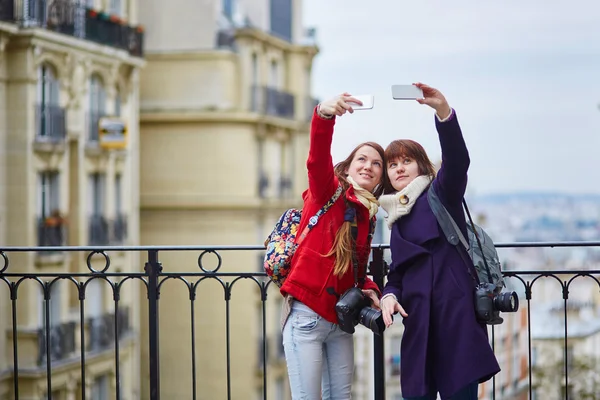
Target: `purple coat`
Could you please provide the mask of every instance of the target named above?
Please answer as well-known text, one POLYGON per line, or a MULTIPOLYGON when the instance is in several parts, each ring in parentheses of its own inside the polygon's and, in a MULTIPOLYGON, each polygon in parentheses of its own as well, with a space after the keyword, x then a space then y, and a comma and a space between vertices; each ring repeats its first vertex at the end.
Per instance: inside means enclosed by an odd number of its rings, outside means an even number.
MULTIPOLYGON (((396 221, 391 232, 391 247, 392 261, 384 293, 394 293, 409 316, 403 320, 405 328, 401 346, 401 384, 403 397, 417 397, 438 390, 444 400, 462 388, 475 381, 483 382, 499 372, 500 368, 489 343, 486 326, 477 322, 475 317, 474 294, 475 282, 455 247, 448 243, 428 203, 425 190, 415 203, 410 213, 396 221)), ((461 203, 466 189, 467 175, 470 159, 455 113, 448 121, 441 123, 435 119, 442 151, 442 166, 433 182, 437 194, 466 237, 466 221, 461 203)))

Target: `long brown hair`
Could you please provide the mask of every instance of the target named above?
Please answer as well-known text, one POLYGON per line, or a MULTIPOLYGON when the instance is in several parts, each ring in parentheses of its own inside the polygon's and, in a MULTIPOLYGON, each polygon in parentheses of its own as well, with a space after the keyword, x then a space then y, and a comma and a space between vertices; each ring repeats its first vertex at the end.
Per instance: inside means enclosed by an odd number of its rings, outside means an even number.
POLYGON ((386 178, 383 183, 384 193, 389 193, 396 192, 387 176, 387 167, 390 161, 405 158, 409 158, 415 160, 417 163, 419 171, 419 175, 426 175, 433 178, 436 175, 435 168, 422 145, 415 141, 408 139, 394 140, 385 148, 384 158, 386 174, 386 178))
MULTIPOLYGON (((346 273, 352 264, 353 240, 351 232, 351 222, 344 221, 336 234, 334 242, 330 251, 325 257, 335 256, 334 273, 336 276, 341 277, 346 273)), ((345 160, 335 165, 334 171, 345 192, 350 186, 346 178, 346 172, 350 166, 356 154, 362 147, 367 146, 371 147, 378 152, 383 162, 385 154, 384 149, 378 143, 372 142, 365 142, 358 145, 345 160)), ((382 178, 372 193, 377 198, 382 194, 384 189, 384 182, 388 181, 387 176, 387 169, 384 162, 382 166, 382 178)))

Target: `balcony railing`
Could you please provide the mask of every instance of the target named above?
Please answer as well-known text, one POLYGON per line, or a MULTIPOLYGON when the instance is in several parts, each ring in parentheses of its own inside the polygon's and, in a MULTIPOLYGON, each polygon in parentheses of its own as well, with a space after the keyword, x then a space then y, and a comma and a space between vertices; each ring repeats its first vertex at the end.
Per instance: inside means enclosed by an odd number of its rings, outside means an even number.
POLYGON ((253 86, 251 90, 251 111, 272 116, 290 119, 294 119, 295 105, 295 99, 294 95, 274 88, 259 86, 253 86))
POLYGON ((12 21, 14 18, 15 13, 14 10, 14 0, 0 0, 0 20, 3 21, 12 21))
POLYGON ((38 246, 64 246, 66 243, 66 226, 63 220, 55 217, 38 218, 38 246))
POLYGON ((87 346, 87 351, 100 351, 113 348, 115 343, 115 338, 123 339, 124 335, 130 331, 129 314, 128 308, 120 308, 117 313, 107 313, 97 317, 93 317, 88 320, 89 338, 87 346))
POLYGON ((122 214, 118 214, 114 220, 112 224, 112 242, 115 244, 123 244, 127 237, 127 219, 126 215, 122 214))
MULTIPOLYGON (((18 337, 17 308, 22 280, 31 279, 43 286, 46 309, 51 298, 50 284, 59 279, 74 283, 80 302, 79 334, 81 338, 81 381, 86 382, 85 353, 82 349, 114 348, 115 381, 114 391, 117 399, 121 398, 120 356, 119 339, 129 325, 129 313, 120 311, 120 290, 127 281, 139 281, 146 292, 142 298, 147 299, 148 318, 141 329, 147 332, 148 391, 150 400, 160 400, 161 355, 163 363, 169 353, 160 350, 159 331, 159 298, 164 300, 168 292, 160 293, 162 284, 170 280, 184 283, 181 287, 189 301, 188 332, 190 364, 189 375, 191 398, 197 399, 197 348, 203 342, 197 341, 194 305, 203 289, 202 284, 210 281, 223 290, 223 295, 211 299, 224 298, 224 327, 210 322, 211 329, 224 329, 227 394, 227 398, 242 398, 239 393, 232 393, 232 367, 239 344, 232 346, 231 340, 232 318, 230 308, 232 297, 239 296, 237 281, 245 280, 256 289, 260 304, 260 339, 258 343, 262 398, 267 399, 267 379, 269 364, 266 349, 271 345, 271 351, 281 354, 279 344, 274 348, 273 340, 281 341, 279 334, 271 335, 267 333, 266 320, 267 291, 272 284, 262 272, 221 272, 224 262, 230 253, 249 252, 260 254, 265 251, 263 246, 196 246, 88 247, 22 247, 0 248, 0 287, 5 283, 8 290, 0 290, 1 302, 12 302, 12 323, 6 327, 12 330, 12 338, 18 337), (12 255, 17 253, 55 251, 84 253, 89 273, 44 273, 39 275, 11 271, 17 263, 10 262, 12 255), (87 282, 99 278, 108 282, 113 291, 115 315, 101 316, 83 325, 87 282), (127 273, 110 270, 110 253, 117 251, 147 253, 144 271, 127 273), (157 255, 169 252, 197 252, 197 272, 175 272, 173 268, 164 268, 157 255), (106 262, 105 268, 99 270, 92 267, 91 258, 99 254, 106 262), (216 266, 210 268, 202 262, 206 255, 216 256, 216 266), (90 333, 85 335, 86 326, 90 333)), ((522 314, 513 314, 526 329, 520 342, 509 345, 510 341, 496 336, 504 327, 491 329, 491 343, 499 358, 507 358, 508 350, 520 350, 524 358, 519 362, 511 365, 522 365, 524 373, 520 376, 496 377, 488 384, 491 399, 515 399, 508 391, 525 384, 520 394, 532 399, 535 388, 540 386, 539 380, 534 378, 534 364, 538 365, 540 361, 535 361, 532 346, 531 305, 534 301, 534 293, 546 297, 548 291, 537 290, 541 280, 556 281, 555 297, 564 306, 554 310, 564 322, 553 334, 552 339, 558 344, 561 357, 557 365, 552 365, 552 371, 556 376, 551 383, 558 385, 554 393, 560 393, 560 386, 567 388, 561 398, 576 400, 578 395, 572 390, 581 378, 567 361, 572 359, 572 342, 578 339, 570 335, 569 321, 576 326, 588 327, 589 321, 580 324, 569 315, 577 303, 570 298, 574 281, 587 280, 593 285, 599 285, 600 270, 557 270, 510 270, 503 273, 514 289, 525 293, 521 298, 522 314), (496 386, 497 378, 504 380, 496 386)), ((46 393, 52 393, 51 362, 73 352, 73 324, 54 329, 47 320, 44 336, 46 393), (66 331, 66 339, 55 339, 66 331)), ((386 368, 396 368, 395 361, 385 357, 383 336, 373 335, 373 399, 385 400, 386 368)), ((368 271, 375 283, 382 287, 387 268, 383 252, 390 246, 374 245, 368 271)), ((557 242, 553 243, 515 243, 497 244, 498 248, 528 248, 575 247, 600 249, 600 242, 557 242)), ((15 340, 7 345, 12 346, 12 376, 14 397, 18 398, 19 385, 29 377, 27 368, 20 366, 19 341, 15 340)), ((239 257, 235 257, 234 268, 238 265, 239 257)))
POLYGON ((48 329, 42 328, 38 329, 38 365, 42 365, 46 362, 48 358, 53 362, 65 360, 75 353, 76 349, 75 339, 76 331, 76 322, 68 322, 56 326, 52 326, 48 329))
POLYGON ((37 124, 36 137, 36 141, 44 142, 59 143, 64 141, 66 134, 65 111, 61 106, 44 104, 36 106, 36 118, 37 124))
POLYGON ((108 221, 104 216, 100 215, 92 215, 89 220, 89 241, 90 245, 95 246, 105 246, 109 244, 109 225, 108 221))
POLYGON ((85 0, 25 0, 17 1, 19 8, 15 10, 15 0, 0 0, 0 20, 17 22, 24 27, 39 27, 75 37, 87 40, 128 51, 132 56, 143 57, 143 42, 144 34, 141 26, 129 26, 117 16, 95 11, 86 7, 85 0))

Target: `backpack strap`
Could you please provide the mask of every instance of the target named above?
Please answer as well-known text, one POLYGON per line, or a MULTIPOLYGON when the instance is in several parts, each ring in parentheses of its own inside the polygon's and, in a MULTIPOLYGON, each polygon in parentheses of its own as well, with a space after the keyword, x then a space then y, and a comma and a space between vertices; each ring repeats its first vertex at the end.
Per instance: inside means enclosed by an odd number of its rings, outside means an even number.
POLYGON ((472 270, 474 266, 473 262, 468 254, 469 246, 464 236, 454 220, 440 200, 435 191, 432 183, 429 188, 427 194, 428 198, 428 202, 441 228, 449 243, 454 246, 465 264, 467 265, 467 270, 469 274, 477 285, 479 279, 478 279, 477 274, 473 274, 472 270), (459 243, 462 243, 464 251, 459 247, 459 243))
POLYGON ((441 228, 449 243, 455 246, 460 242, 464 245, 465 250, 469 251, 469 245, 466 239, 454 220, 442 203, 434 189, 432 184, 431 184, 427 194, 429 204, 441 228))
POLYGON ((341 194, 343 190, 342 186, 340 184, 336 191, 333 195, 331 199, 313 216, 309 220, 309 222, 304 229, 298 238, 295 244, 299 245, 305 238, 308 233, 317 223, 319 219, 324 213, 328 211, 331 206, 337 201, 341 194))
MULTIPOLYGON (((442 230, 446 236, 449 243, 456 246, 461 242, 467 254, 469 254, 470 247, 466 239, 454 220, 437 195, 432 183, 429 188, 427 196, 429 204, 442 230)), ((475 235, 477 243, 482 255, 484 254, 483 248, 477 230, 470 213, 465 200, 463 199, 462 203, 471 224, 473 232, 475 235)), ((460 251, 457 246, 457 249, 463 260, 468 266, 473 265, 473 261, 466 258, 464 252, 460 251)), ((488 278, 490 283, 493 283, 491 274, 486 258, 482 257, 485 265, 488 278)))

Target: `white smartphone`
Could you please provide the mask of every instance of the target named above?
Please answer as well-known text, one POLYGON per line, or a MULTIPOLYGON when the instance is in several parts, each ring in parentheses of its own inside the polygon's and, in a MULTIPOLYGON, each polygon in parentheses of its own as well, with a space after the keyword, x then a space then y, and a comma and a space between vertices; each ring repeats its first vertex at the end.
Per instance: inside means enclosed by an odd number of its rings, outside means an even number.
POLYGON ((392 96, 394 100, 412 100, 416 99, 423 98, 423 93, 421 89, 414 85, 392 85, 392 96))
POLYGON ((374 96, 372 95, 353 95, 351 96, 362 102, 362 106, 361 106, 356 103, 352 102, 347 102, 351 107, 352 105, 353 110, 359 110, 372 109, 374 106, 374 96))

